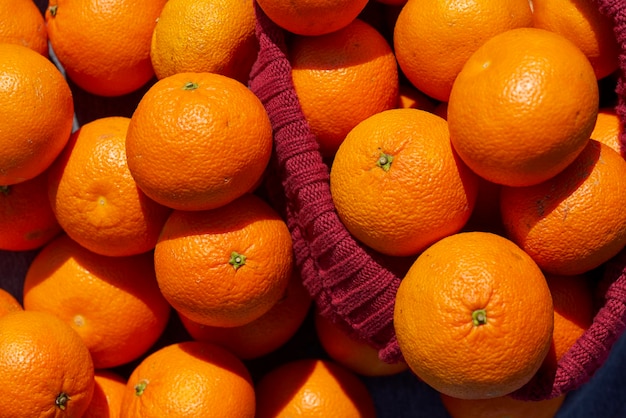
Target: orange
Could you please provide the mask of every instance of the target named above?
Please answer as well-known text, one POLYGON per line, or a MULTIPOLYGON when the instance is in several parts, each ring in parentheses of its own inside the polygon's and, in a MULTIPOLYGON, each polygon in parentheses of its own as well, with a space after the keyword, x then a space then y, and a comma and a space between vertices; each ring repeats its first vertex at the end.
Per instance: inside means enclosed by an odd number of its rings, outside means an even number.
POLYGON ((126 380, 120 375, 115 372, 108 370, 95 370, 95 384, 94 393, 90 404, 82 418, 118 418, 120 415, 121 404, 126 385, 126 380))
POLYGON ((445 120, 428 112, 415 109, 392 109, 369 117, 350 131, 335 156, 330 173, 330 190, 338 214, 343 223, 353 236, 368 246, 382 253, 395 256, 415 255, 434 242, 461 229, 471 214, 476 199, 478 179, 460 160, 451 147, 448 126, 445 120))
POLYGON ((291 277, 293 266, 293 256, 291 236, 286 224, 275 210, 257 195, 247 194, 230 203, 209 211, 174 211, 167 220, 155 249, 154 260, 157 279, 162 293, 176 310, 193 321, 206 325, 221 327, 240 326, 259 318, 270 310, 283 296, 291 277))
POLYGON ((535 27, 552 31, 560 34, 572 41, 588 58, 598 79, 604 78, 618 69, 618 57, 620 50, 613 28, 613 24, 609 17, 602 14, 595 0, 532 0, 533 8, 533 23, 535 27))
POLYGON ((462 230, 467 231, 482 231, 495 233, 501 235, 505 234, 504 228, 502 224, 500 209, 500 191, 503 186, 488 181, 479 177, 478 189, 475 206, 469 219, 462 230))
POLYGON ((150 59, 150 43, 156 21, 166 0, 100 0, 95 2, 91 0, 50 0, 45 15, 50 45, 69 78, 81 88, 93 94, 104 96, 119 96, 135 91, 150 81, 154 74, 150 59))
POLYGON ((90 250, 99 254, 111 256, 126 256, 142 253, 153 249, 163 225, 171 210, 149 199, 137 186, 126 164, 125 140, 130 118, 124 117, 104 117, 87 123, 73 133, 63 152, 48 171, 49 183, 48 194, 56 217, 66 233, 73 239, 90 250))
POLYGON ((213 343, 223 346, 241 359, 247 360, 257 358, 273 352, 282 346, 293 337, 303 323, 311 305, 312 299, 302 282, 296 268, 293 273, 285 293, 270 310, 255 320, 240 326, 226 328, 203 325, 190 320, 183 315, 179 314, 182 323, 184 327, 194 340, 213 343))
POLYGON ((312 417, 375 417, 375 410, 372 398, 363 382, 359 380, 357 376, 344 367, 329 361, 312 358, 290 361, 277 366, 261 377, 256 386, 257 400, 257 418, 272 418, 301 416, 312 417))
POLYGON ((48 57, 48 37, 44 17, 33 0, 11 0, 0 3, 0 43, 9 43, 21 45, 29 48, 39 53, 44 56, 48 57))
POLYGON ((3 81, 0 85, 0 185, 10 185, 34 178, 45 170, 59 154, 67 142, 71 132, 74 112, 72 93, 64 77, 49 59, 24 46, 6 43, 0 45, 0 77, 3 81))
POLYGON ((84 341, 90 352, 96 369, 119 366, 137 358, 143 354, 154 344, 165 328, 170 312, 170 307, 160 293, 156 281, 151 253, 125 257, 108 257, 93 253, 73 241, 66 235, 61 235, 44 247, 35 257, 27 271, 24 286, 24 309, 29 310, 44 311, 56 315, 75 330, 84 341))
POLYGON ((0 318, 0 373, 3 383, 0 387, 1 418, 64 417, 81 417, 87 408, 94 392, 94 367, 88 350, 79 335, 62 321, 53 315, 47 313, 27 311, 16 311, 0 318))
POLYGON ((410 82, 426 94, 440 101, 448 101, 451 89, 456 77, 469 57, 485 42, 495 35, 518 27, 528 27, 532 25, 532 15, 528 0, 474 0, 470 2, 463 2, 448 0, 433 0, 429 1, 409 0, 398 14, 394 29, 394 49, 399 66, 410 82))
POLYGON ((14 251, 22 251, 38 248, 48 242, 62 230, 54 214, 47 196, 47 173, 45 172, 33 178, 20 183, 7 186, 0 186, 0 231, 0 249, 14 251))
POLYGON ((122 401, 121 418, 142 417, 157 417, 186 418, 210 416, 236 418, 253 418, 255 414, 255 394, 251 377, 245 365, 234 355, 225 349, 213 344, 191 341, 187 341, 166 346, 150 354, 133 370, 128 380, 122 401))
POLYGON ((364 342, 353 337, 338 324, 334 323, 330 320, 316 311, 314 317, 314 322, 316 334, 322 347, 331 359, 357 374, 367 376, 384 376, 396 374, 407 370, 408 366, 404 362, 400 362, 393 364, 386 363, 379 358, 378 354, 378 350, 364 342))
POLYGON ((0 317, 1 317, 11 312, 23 310, 23 308, 19 301, 10 293, 7 290, 0 288, 0 317))
POLYGON ((479 175, 492 182, 512 186, 526 186, 539 183, 556 175, 571 163, 587 144, 596 120, 599 103, 598 85, 592 67, 584 54, 566 38, 553 32, 534 28, 518 28, 496 35, 481 46, 468 60, 455 81, 448 104, 448 119, 452 143, 462 159, 479 175))
POLYGON ((150 55, 155 74, 160 79, 181 72, 211 72, 225 75, 246 83, 259 46, 255 36, 255 21, 254 2, 245 0, 169 0, 162 9, 152 36, 150 55))
POLYGON ((579 157, 561 173, 549 180, 534 186, 522 187, 503 187, 500 196, 502 217, 507 236, 527 252, 545 272, 561 275, 572 275, 584 273, 599 266, 617 254, 626 244, 626 213, 622 209, 622 202, 626 201, 626 161, 611 148, 592 139, 579 157))
POLYGON ((614 108, 600 108, 598 113, 596 122, 593 130, 591 134, 591 138, 607 145, 624 157, 626 157, 626 148, 621 144, 620 137, 623 131, 623 126, 614 108))
POLYGON ((281 0, 259 0, 258 4, 265 14, 276 24, 286 30, 296 34, 308 36, 327 34, 342 29, 351 23, 367 5, 368 0, 294 0, 286 2, 281 0))
POLYGON ((508 396, 504 396, 487 399, 460 399, 448 396, 444 394, 439 394, 445 408, 452 418, 500 418, 504 417, 511 418, 554 418, 561 407, 565 399, 564 395, 546 400, 538 401, 527 401, 521 400, 508 396))
POLYGON ((126 149, 128 166, 137 184, 149 197, 166 206, 184 210, 201 210, 212 209, 230 202, 254 188, 262 176, 269 161, 272 147, 272 128, 267 114, 260 100, 243 84, 231 78, 213 73, 179 73, 160 80, 147 91, 140 101, 132 116, 126 139, 126 149))
POLYGON ((313 134, 317 137, 322 155, 329 157, 333 155, 349 131, 361 121, 379 112, 396 107, 398 100, 399 81, 396 61, 389 43, 375 28, 361 20, 357 19, 342 29, 322 36, 294 36, 288 47, 288 55, 292 68, 292 80, 303 113, 313 134))
POLYGON ((416 375, 439 392, 462 399, 492 398, 506 395, 520 388, 530 380, 540 367, 549 350, 553 331, 553 306, 550 292, 543 273, 529 255, 508 239, 495 234, 483 232, 464 232, 444 238, 420 254, 400 284, 395 303, 394 322, 398 343, 405 360, 416 375))
POLYGON ((397 108, 413 108, 431 112, 435 109, 435 105, 432 99, 409 83, 401 83, 399 86, 399 92, 397 108))

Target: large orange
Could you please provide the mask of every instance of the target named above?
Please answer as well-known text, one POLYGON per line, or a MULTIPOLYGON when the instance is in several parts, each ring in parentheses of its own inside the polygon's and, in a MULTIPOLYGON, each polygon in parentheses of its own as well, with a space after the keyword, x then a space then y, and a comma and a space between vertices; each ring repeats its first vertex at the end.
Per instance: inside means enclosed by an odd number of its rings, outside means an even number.
POLYGON ((14 251, 22 251, 38 248, 48 242, 62 230, 55 216, 47 196, 47 171, 31 179, 20 183, 7 186, 0 186, 0 231, 0 249, 14 251))
POLYGON ((258 4, 268 17, 276 24, 290 32, 305 36, 322 35, 342 29, 352 22, 366 6, 368 0, 294 0, 290 1, 276 0, 259 0, 258 4))
POLYGON ((149 81, 154 75, 150 59, 150 48, 151 38, 157 19, 166 0, 50 0, 45 15, 50 44, 56 56, 64 68, 68 77, 81 88, 93 94, 105 96, 119 96, 137 90, 149 81))
POLYGON ((149 197, 166 206, 184 210, 202 210, 215 208, 230 202, 254 188, 263 174, 269 161, 272 147, 272 130, 268 115, 259 99, 243 84, 231 78, 213 73, 178 73, 160 80, 147 91, 140 101, 132 116, 126 139, 126 149, 128 166, 137 184, 149 197))
POLYGON ((23 310, 23 307, 17 299, 10 293, 7 290, 0 288, 0 317, 4 316, 4 315, 9 313, 15 311, 23 310))
POLYGON ((29 48, 19 45, 5 43, 0 45, 0 77, 3 81, 0 85, 0 185, 10 185, 34 178, 45 170, 59 154, 69 139, 72 127, 74 111, 72 93, 64 77, 50 60, 29 48))
POLYGON ((525 186, 539 183, 557 174, 572 162, 586 145, 596 120, 599 103, 599 91, 593 69, 585 55, 572 43, 561 35, 545 30, 533 28, 518 28, 496 35, 486 42, 469 58, 454 83, 448 105, 448 119, 452 143, 462 159, 478 174, 492 182, 512 186, 525 186))
POLYGON ((170 307, 160 293, 155 277, 152 254, 148 253, 126 257, 109 257, 92 253, 65 235, 60 235, 44 247, 37 255, 27 270, 24 286, 24 309, 49 312, 60 318, 78 333, 90 351, 95 367, 104 368, 119 366, 137 358, 143 354, 154 344, 165 328, 169 317, 170 307))
POLYGON ((451 146, 447 121, 428 112, 415 109, 392 109, 371 116, 351 130, 335 155, 330 172, 330 190, 338 214, 344 225, 357 239, 381 253, 398 256, 414 255, 439 239, 459 231, 468 219, 474 206, 478 182, 477 178, 458 157, 451 146))
POLYGON ((44 17, 33 0, 12 0, 0 2, 0 43, 11 43, 21 45, 30 48, 44 56, 48 57, 48 37, 44 17))
POLYGON ((528 0, 474 0, 470 2, 462 2, 450 0, 433 0, 427 1, 409 0, 400 11, 395 24, 393 37, 395 54, 404 75, 421 91, 440 101, 448 101, 453 82, 470 55, 486 41, 495 35, 514 28, 532 26, 532 15, 528 0))
POLYGON ((256 386, 257 400, 257 418, 284 418, 297 416, 316 417, 351 417, 372 418, 376 416, 373 400, 364 383, 354 374, 347 369, 333 362, 314 358, 294 360, 280 364, 261 377, 256 386))
POLYGON ((162 9, 152 36, 150 57, 156 75, 159 79, 181 72, 212 72, 225 75, 246 83, 253 63, 256 57, 258 45, 255 35, 255 23, 254 2, 245 0, 169 0, 162 9))
POLYGON ((540 184, 526 187, 502 187, 500 199, 502 216, 507 236, 527 252, 545 272, 561 275, 581 274, 597 267, 617 254, 626 244, 626 212, 621 209, 626 197, 626 161, 613 149, 592 139, 577 159, 560 174, 540 184))
POLYGON ((166 346, 150 354, 133 370, 128 380, 122 402, 120 418, 158 417, 179 418, 204 418, 208 416, 236 418, 253 418, 255 414, 255 393, 251 377, 245 365, 234 355, 225 349, 213 344, 191 341, 187 341, 166 346))
POLYGON ((125 256, 142 253, 153 249, 163 225, 171 209, 161 205, 148 198, 137 186, 126 163, 125 140, 130 118, 126 117, 104 117, 87 123, 74 132, 59 158, 55 161, 48 171, 49 188, 48 192, 53 211, 59 223, 67 234, 83 246, 96 253, 111 256, 125 256))
POLYGON ((304 115, 319 143, 322 154, 328 157, 333 155, 349 131, 361 121, 379 112, 396 107, 398 99, 399 80, 396 61, 389 43, 375 28, 361 20, 356 19, 346 27, 330 34, 318 36, 294 36, 289 45, 288 55, 292 68, 292 80, 304 115))
POLYGON ((626 146, 621 144, 620 137, 622 134, 624 128, 614 108, 600 108, 598 114, 594 128, 591 134, 591 138, 607 145, 626 158, 626 146))
POLYGON ((119 418, 122 400, 126 386, 126 379, 115 372, 105 369, 95 370, 95 386, 93 396, 88 408, 82 418, 119 418))
POLYGON ((602 14, 595 0, 532 0, 533 10, 533 23, 534 27, 545 29, 562 35, 574 43, 588 58, 598 79, 604 78, 618 69, 618 58, 620 49, 613 31, 613 25, 609 17, 602 14))
POLYGON ((240 358, 246 360, 261 357, 278 349, 294 336, 304 321, 311 305, 312 299, 304 285, 300 276, 294 267, 289 284, 283 297, 267 312, 258 318, 244 325, 233 327, 215 327, 201 324, 191 320, 183 315, 179 314, 182 323, 187 332, 196 340, 218 344, 226 348, 240 358))
POLYGON ((3 383, 0 387, 0 418, 22 418, 45 417, 55 418, 70 417, 81 417, 90 403, 94 389, 94 367, 88 349, 78 334, 62 321, 49 313, 26 311, 18 311, 6 315, 0 318, 0 373, 3 383))
POLYGON ((398 343, 405 360, 416 375, 441 393, 464 399, 493 398, 511 393, 530 381, 541 365, 549 351, 553 329, 553 306, 550 292, 543 273, 529 255, 508 239, 491 233, 481 232, 464 232, 444 238, 421 253, 400 284, 395 303, 394 322, 398 343))
POLYGON ((445 408, 452 418, 500 418, 504 417, 509 418, 554 418, 565 400, 565 395, 541 401, 527 401, 516 399, 507 395, 499 397, 486 399, 461 399, 448 396, 444 394, 439 394, 445 408))
POLYGON ((283 296, 289 282, 293 267, 293 256, 291 236, 286 224, 275 210, 256 195, 246 194, 231 203, 209 211, 174 211, 167 220, 154 252, 154 260, 157 279, 162 293, 175 309, 193 321, 206 325, 224 327, 241 326, 258 318, 269 311, 283 296))

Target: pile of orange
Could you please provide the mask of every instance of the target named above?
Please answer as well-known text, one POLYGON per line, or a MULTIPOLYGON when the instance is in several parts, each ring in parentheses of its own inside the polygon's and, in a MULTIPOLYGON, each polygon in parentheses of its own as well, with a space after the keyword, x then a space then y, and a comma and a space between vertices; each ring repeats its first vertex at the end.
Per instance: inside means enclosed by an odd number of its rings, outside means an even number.
POLYGON ((37 250, 18 299, 0 289, 0 375, 9 377, 0 389, 1 417, 57 416, 57 412, 86 417, 193 416, 274 417, 305 411, 306 416, 375 416, 375 405, 359 375, 384 376, 409 370, 437 390, 450 414, 457 418, 488 409, 553 416, 563 398, 530 405, 508 396, 534 379, 553 377, 559 360, 590 325, 594 314, 591 274, 626 247, 626 153, 619 139, 623 126, 599 83, 616 74, 619 50, 607 20, 592 1, 477 0, 463 7, 454 1, 384 0, 258 0, 257 7, 288 34, 287 48, 295 93, 329 171, 331 195, 338 215, 349 232, 366 247, 390 257, 412 257, 412 264, 398 290, 393 321, 405 363, 385 364, 371 347, 316 312, 294 261, 292 237, 283 213, 272 207, 262 186, 272 166, 273 130, 265 107, 246 85, 259 47, 255 32, 255 2, 194 0, 49 0, 11 0, 0 9, 0 250, 37 250), (283 361, 256 380, 247 362, 276 352, 302 329, 307 320, 326 356, 283 361), (87 93, 95 105, 143 90, 130 115, 113 111, 76 126, 76 95, 87 93), (171 327, 177 327, 182 338, 167 339, 171 327), (33 376, 47 384, 32 385, 33 376))

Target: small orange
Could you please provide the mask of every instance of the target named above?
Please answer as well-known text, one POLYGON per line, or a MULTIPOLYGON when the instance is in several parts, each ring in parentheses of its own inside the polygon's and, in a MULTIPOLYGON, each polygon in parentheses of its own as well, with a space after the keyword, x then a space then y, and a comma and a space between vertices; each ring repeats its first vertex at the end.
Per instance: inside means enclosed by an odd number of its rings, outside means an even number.
POLYGON ((357 374, 367 376, 384 376, 396 374, 404 371, 408 369, 407 363, 400 362, 393 364, 388 364, 381 360, 378 355, 378 350, 364 342, 358 340, 350 335, 342 328, 316 311, 314 317, 314 323, 316 334, 322 347, 331 359, 357 374))
POLYGON ((126 379, 117 373, 110 370, 95 370, 95 384, 94 393, 90 404, 82 418, 118 418, 120 414, 121 405, 126 386, 126 379))
POLYGON ((0 317, 0 374, 4 383, 0 386, 0 418, 67 417, 81 417, 90 403, 94 390, 94 367, 88 349, 77 333, 63 321, 48 313, 28 311, 17 311, 0 317))
POLYGON ((159 291, 154 271, 152 253, 147 253, 126 257, 109 257, 92 253, 65 235, 60 235, 48 244, 38 253, 27 270, 24 286, 24 308, 28 310, 43 311, 54 314, 74 329, 84 341, 91 354, 96 368, 107 368, 122 365, 141 356, 155 343, 165 328, 169 317, 170 307, 159 291))
POLYGON ((507 236, 528 253, 545 272, 560 275, 570 275, 581 274, 597 267, 617 254, 626 244, 626 212, 622 210, 622 202, 626 201, 626 160, 608 146, 591 139, 587 146, 576 160, 562 172, 551 179, 537 185, 525 187, 502 187, 500 199, 502 217, 507 236))
POLYGON ((155 74, 160 79, 181 72, 211 72, 229 76, 247 84, 250 70, 257 54, 258 44, 255 35, 255 21, 254 2, 245 0, 169 0, 162 9, 152 36, 150 55, 155 74))
POLYGON ((394 322, 398 343, 405 360, 416 375, 439 392, 463 399, 492 398, 507 395, 527 384, 539 369, 549 350, 553 331, 553 307, 551 295, 543 273, 529 255, 508 239, 495 234, 484 232, 464 232, 441 239, 420 254, 401 282, 397 292, 394 314, 394 322))
POLYGON ((410 82, 426 94, 440 101, 448 101, 451 89, 456 77, 471 54, 489 39, 495 35, 514 28, 532 26, 532 15, 528 0, 474 0, 470 2, 462 2, 446 0, 433 0, 427 1, 409 0, 401 10, 396 20, 393 39, 395 53, 400 67, 410 82))
POLYGON ((572 43, 561 35, 545 30, 533 28, 518 28, 496 35, 482 45, 468 60, 455 81, 448 104, 448 119, 453 146, 467 165, 479 175, 492 182, 512 186, 527 186, 545 181, 560 172, 574 160, 587 144, 596 120, 599 103, 599 89, 593 70, 586 56, 572 43))
POLYGON ((344 367, 329 361, 312 358, 290 361, 279 365, 261 377, 256 386, 257 400, 257 418, 284 418, 297 416, 316 417, 376 417, 373 400, 365 384, 354 374, 344 367))
POLYGON ((504 417, 509 418, 554 418, 565 400, 565 395, 541 401, 529 401, 519 400, 509 396, 504 396, 486 399, 460 399, 448 396, 444 394, 439 394, 445 408, 452 418, 500 418, 504 417))
POLYGON ((14 251, 21 251, 39 248, 48 242, 62 230, 55 216, 47 196, 47 170, 34 178, 23 182, 7 186, 0 186, 0 231, 0 249, 14 251))
POLYGON ((201 210, 212 209, 230 202, 254 188, 263 174, 270 158, 272 146, 272 128, 266 111, 259 99, 243 84, 229 77, 212 73, 178 73, 160 80, 151 87, 141 99, 131 118, 126 138, 127 163, 133 177, 144 193, 161 204, 175 209, 190 210, 201 210))
POLYGON ((204 418, 208 416, 236 418, 253 418, 255 414, 255 393, 251 377, 245 365, 234 355, 223 348, 213 344, 191 341, 188 341, 165 346, 147 356, 132 372, 128 380, 123 397, 120 418, 152 417, 185 418, 204 418))
POLYGON ((415 109, 393 109, 372 115, 351 130, 335 155, 330 172, 330 191, 338 214, 343 223, 353 236, 368 246, 382 253, 395 256, 404 256, 417 254, 439 239, 459 231, 467 221, 474 207, 477 191, 478 179, 457 156, 451 146, 447 121, 428 112, 415 109))
POLYGON ((74 132, 64 150, 48 171, 48 192, 51 205, 58 222, 70 237, 88 249, 99 254, 111 256, 126 256, 142 253, 153 249, 163 225, 171 209, 161 205, 148 198, 137 186, 126 164, 125 140, 130 118, 126 117, 103 117, 87 123, 74 132))
POLYGON ((165 224, 154 253, 155 270, 161 292, 176 310, 191 320, 206 325, 221 327, 241 326, 254 320, 266 313, 282 298, 289 283, 293 267, 293 254, 291 236, 286 224, 275 210, 257 195, 247 194, 230 203, 209 211, 173 211, 165 224))
POLYGON ((1 317, 11 312, 23 310, 23 308, 19 301, 10 293, 7 290, 0 288, 0 317, 1 317))
POLYGON ((360 19, 356 19, 343 29, 322 36, 294 36, 288 47, 288 55, 292 68, 292 80, 303 113, 319 143, 321 153, 327 157, 331 157, 350 130, 362 120, 384 110, 395 108, 398 101, 399 79, 396 61, 390 44, 375 28, 360 19))
POLYGON ((12 0, 0 2, 0 43, 11 43, 21 45, 29 48, 44 56, 48 57, 48 37, 44 18, 41 12, 33 0, 12 0))
POLYGON ((72 94, 67 82, 61 73, 50 60, 29 48, 19 45, 5 43, 0 45, 0 77, 3 81, 0 85, 0 185, 11 185, 33 178, 45 171, 65 146, 71 133, 74 111, 72 94))
POLYGON ((150 81, 154 74, 150 59, 150 43, 156 21, 166 0, 71 0, 49 0, 45 15, 50 45, 69 78, 81 88, 95 95, 108 96, 120 96, 135 91, 150 81))
POLYGON ((275 351, 293 337, 304 321, 311 305, 312 300, 307 290, 302 283, 300 276, 294 268, 286 293, 270 310, 255 320, 243 325, 235 327, 214 327, 200 324, 189 319, 183 315, 179 314, 182 323, 184 327, 194 340, 213 343, 223 346, 243 360, 258 358, 275 351))
POLYGON ((600 108, 594 128, 591 134, 591 138, 607 145, 624 157, 626 157, 626 147, 621 144, 620 137, 622 134, 624 128, 614 108, 600 108))
POLYGON ((258 5, 271 20, 279 26, 295 34, 310 36, 327 34, 342 29, 352 22, 367 5, 368 0, 292 0, 287 2, 280 0, 259 0, 258 5))

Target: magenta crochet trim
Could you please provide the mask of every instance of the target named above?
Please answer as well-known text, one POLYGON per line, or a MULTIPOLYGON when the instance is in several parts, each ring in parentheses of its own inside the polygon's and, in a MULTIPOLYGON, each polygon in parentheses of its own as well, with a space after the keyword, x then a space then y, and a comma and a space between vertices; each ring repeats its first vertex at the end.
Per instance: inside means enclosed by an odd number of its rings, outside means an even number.
MULTIPOLYGON (((324 164, 316 140, 303 116, 291 79, 291 67, 286 54, 285 33, 268 19, 256 4, 257 22, 256 32, 260 45, 260 53, 251 73, 250 88, 260 98, 269 114, 274 129, 275 147, 268 184, 268 192, 276 207, 282 210, 292 234, 296 259, 304 284, 313 297, 322 315, 342 325, 355 336, 377 348, 382 360, 392 363, 401 360, 402 356, 396 340, 392 322, 395 295, 402 276, 394 271, 395 267, 389 259, 366 248, 352 238, 339 219, 334 207, 330 191, 328 166, 324 164)), ((606 359, 613 345, 626 327, 626 252, 607 263, 607 274, 611 274, 612 283, 605 295, 605 303, 596 316, 591 327, 559 362, 556 376, 538 376, 514 394, 517 398, 538 400, 555 397, 577 388, 588 380, 606 359)), ((621 46, 620 73, 617 88, 619 102, 616 109, 623 123, 626 119, 626 5, 623 0, 596 0, 600 11, 613 20, 616 37, 621 46)), ((626 148, 626 129, 620 137, 626 148)))

